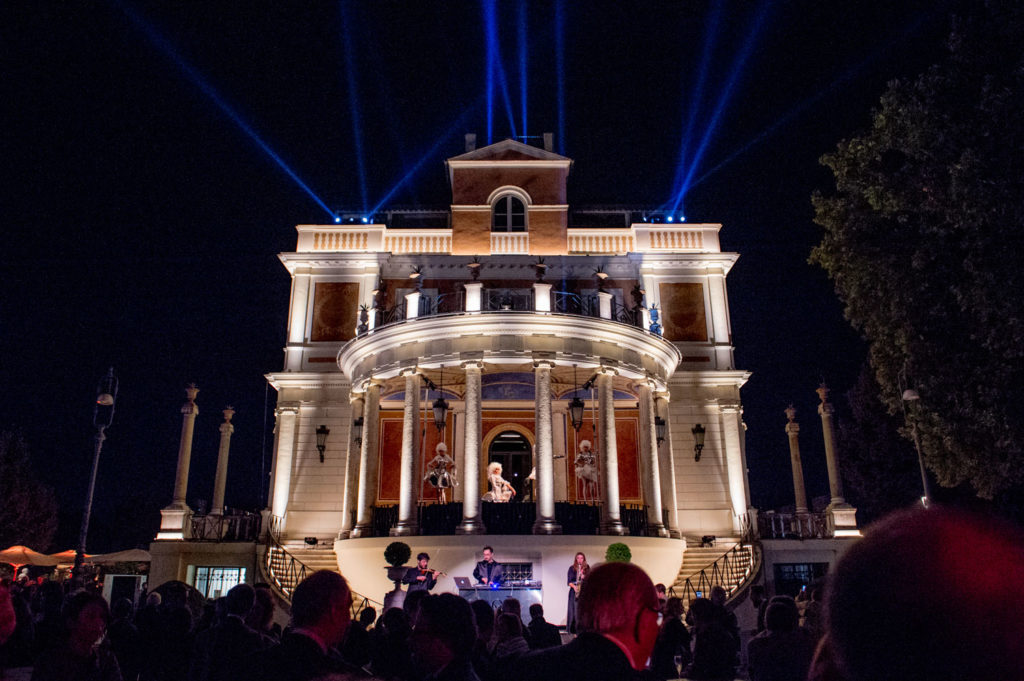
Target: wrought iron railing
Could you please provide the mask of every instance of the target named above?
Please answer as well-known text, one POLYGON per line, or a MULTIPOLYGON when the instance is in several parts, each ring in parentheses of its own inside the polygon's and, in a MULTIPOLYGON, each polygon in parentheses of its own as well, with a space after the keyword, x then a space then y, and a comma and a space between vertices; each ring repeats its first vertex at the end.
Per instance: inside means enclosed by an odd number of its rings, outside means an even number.
POLYGON ((819 539, 832 537, 832 533, 826 513, 777 513, 770 511, 757 514, 757 527, 758 535, 763 539, 819 539))
POLYGON ((190 519, 190 540, 195 541, 230 542, 252 542, 258 539, 260 532, 261 518, 259 514, 251 512, 232 509, 226 509, 224 514, 193 515, 190 519))
POLYGON ((458 313, 464 311, 463 295, 461 291, 455 291, 431 297, 421 297, 419 311, 419 316, 430 316, 444 314, 458 313))
MULTIPOLYGON (((536 516, 536 505, 532 503, 503 503, 481 502, 481 519, 489 534, 531 535, 536 516)), ((446 504, 422 503, 417 508, 418 534, 425 536, 448 536, 456 534, 456 528, 462 522, 463 502, 451 502, 446 504)), ((585 535, 598 535, 601 516, 601 505, 569 502, 555 502, 555 519, 561 526, 564 534, 585 535)), ((646 536, 648 530, 647 507, 639 504, 621 504, 620 509, 620 519, 632 536, 646 536)), ((371 522, 372 537, 389 537, 390 530, 398 524, 398 505, 374 506, 371 522)))
POLYGON ((631 308, 612 299, 612 318, 616 321, 643 329, 644 324, 643 315, 643 308, 636 306, 631 308))
POLYGON ((740 544, 734 547, 709 564, 688 577, 681 584, 677 583, 669 591, 671 596, 678 596, 687 604, 699 596, 709 597, 712 588, 719 585, 730 595, 749 577, 754 566, 752 546, 740 544))
MULTIPOLYGON (((277 516, 272 516, 270 525, 272 530, 266 534, 266 549, 264 559, 264 573, 285 600, 290 603, 292 594, 296 586, 314 571, 292 554, 281 544, 279 532, 283 520, 277 516)), ((379 602, 352 591, 351 617, 356 620, 363 609, 373 605, 379 614, 383 609, 383 604, 379 602)))
POLYGON ((599 308, 596 296, 592 295, 588 296, 583 296, 567 291, 555 291, 553 294, 553 311, 559 313, 596 317, 600 317, 599 308))

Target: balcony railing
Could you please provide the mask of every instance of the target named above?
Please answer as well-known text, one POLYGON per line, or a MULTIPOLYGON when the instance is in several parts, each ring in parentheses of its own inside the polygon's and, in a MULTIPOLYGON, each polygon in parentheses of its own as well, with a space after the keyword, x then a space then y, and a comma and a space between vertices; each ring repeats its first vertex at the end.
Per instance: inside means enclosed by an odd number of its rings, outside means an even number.
MULTIPOLYGON (((501 503, 481 502, 481 518, 488 534, 501 535, 531 535, 536 515, 536 506, 532 503, 501 503)), ((462 522, 463 506, 460 501, 444 504, 426 503, 418 505, 417 520, 420 536, 443 536, 456 534, 456 527, 462 522)), ((566 502, 555 502, 555 516, 562 528, 563 534, 578 535, 595 535, 599 533, 601 505, 566 502)), ((648 531, 646 506, 635 504, 621 504, 619 517, 632 536, 646 536, 648 531)), ((386 537, 398 521, 398 505, 374 506, 371 524, 373 537, 386 537)))
POLYGON ((757 529, 760 539, 818 539, 829 538, 833 536, 828 519, 828 513, 778 513, 770 511, 757 514, 757 529))
POLYGON ((260 532, 261 518, 259 514, 251 512, 232 509, 225 509, 225 514, 192 515, 190 519, 190 532, 189 539, 193 541, 232 542, 252 542, 258 539, 260 532))
MULTIPOLYGON (((481 312, 534 312, 538 306, 533 292, 513 289, 489 289, 485 293, 481 312)), ((551 291, 551 313, 583 316, 602 319, 600 302, 597 295, 581 295, 567 291, 551 291)), ((420 318, 467 312, 464 291, 455 291, 432 297, 424 296, 419 299, 416 318, 420 318)), ((375 308, 368 311, 368 316, 373 318, 373 327, 361 323, 358 327, 358 336, 376 329, 406 321, 410 317, 405 301, 389 308, 375 308)), ((638 306, 627 306, 612 299, 610 303, 610 315, 603 318, 654 333, 652 329, 645 329, 645 308, 638 306)))

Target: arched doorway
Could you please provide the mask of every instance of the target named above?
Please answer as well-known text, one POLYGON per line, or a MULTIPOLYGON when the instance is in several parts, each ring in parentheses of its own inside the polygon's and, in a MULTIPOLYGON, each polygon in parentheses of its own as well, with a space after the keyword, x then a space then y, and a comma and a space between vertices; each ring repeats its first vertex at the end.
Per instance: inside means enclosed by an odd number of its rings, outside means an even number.
POLYGON ((526 486, 526 479, 529 475, 532 468, 532 448, 526 436, 513 430, 504 430, 492 439, 488 448, 487 463, 496 462, 501 464, 503 471, 503 477, 510 482, 516 491, 515 501, 522 501, 526 486))

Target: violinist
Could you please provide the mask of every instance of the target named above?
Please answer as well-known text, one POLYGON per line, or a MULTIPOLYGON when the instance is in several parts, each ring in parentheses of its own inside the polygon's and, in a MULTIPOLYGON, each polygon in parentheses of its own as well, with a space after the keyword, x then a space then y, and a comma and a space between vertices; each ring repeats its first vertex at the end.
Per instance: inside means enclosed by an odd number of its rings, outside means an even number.
POLYGON ((438 574, 444 576, 443 572, 428 567, 430 557, 426 552, 422 552, 417 555, 418 565, 415 567, 408 569, 402 582, 409 585, 408 592, 419 591, 430 591, 436 583, 438 574))

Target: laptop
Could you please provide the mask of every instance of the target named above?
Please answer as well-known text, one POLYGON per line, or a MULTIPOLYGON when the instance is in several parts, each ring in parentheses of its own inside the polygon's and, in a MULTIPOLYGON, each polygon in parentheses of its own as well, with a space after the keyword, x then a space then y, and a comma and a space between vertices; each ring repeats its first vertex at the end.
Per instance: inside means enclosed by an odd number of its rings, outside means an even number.
POLYGON ((467 577, 455 577, 454 580, 456 585, 458 589, 471 589, 475 587, 471 580, 467 577))

